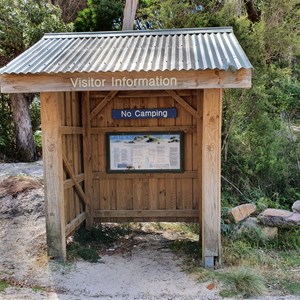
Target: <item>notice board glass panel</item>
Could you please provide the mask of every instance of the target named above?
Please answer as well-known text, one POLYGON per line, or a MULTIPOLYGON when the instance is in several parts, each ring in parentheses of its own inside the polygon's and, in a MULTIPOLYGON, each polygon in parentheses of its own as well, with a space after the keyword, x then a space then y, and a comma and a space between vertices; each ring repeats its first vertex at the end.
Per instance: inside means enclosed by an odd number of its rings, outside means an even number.
POLYGON ((106 134, 107 152, 107 173, 114 173, 151 172, 183 172, 183 153, 184 137, 183 132, 115 132, 106 134))

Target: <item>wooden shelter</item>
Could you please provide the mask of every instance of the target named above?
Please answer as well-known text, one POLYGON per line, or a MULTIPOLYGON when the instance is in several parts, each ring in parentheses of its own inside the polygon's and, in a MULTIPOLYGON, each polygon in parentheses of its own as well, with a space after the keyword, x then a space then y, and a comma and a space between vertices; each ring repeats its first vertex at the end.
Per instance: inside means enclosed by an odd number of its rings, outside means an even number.
POLYGON ((220 254, 220 195, 222 94, 224 88, 251 88, 251 65, 230 28, 179 29, 173 30, 46 34, 39 42, 1 69, 1 89, 2 93, 40 92, 41 104, 48 252, 50 256, 66 259, 66 239, 83 221, 90 228, 94 221, 106 222, 145 221, 178 221, 199 222, 201 231, 203 262, 206 267, 213 267, 220 254))

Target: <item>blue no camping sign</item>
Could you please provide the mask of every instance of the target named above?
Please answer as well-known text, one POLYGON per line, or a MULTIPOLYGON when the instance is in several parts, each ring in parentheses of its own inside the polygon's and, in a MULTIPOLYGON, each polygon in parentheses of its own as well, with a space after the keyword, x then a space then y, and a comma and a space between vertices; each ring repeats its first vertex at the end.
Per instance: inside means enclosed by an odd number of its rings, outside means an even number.
POLYGON ((176 118, 177 116, 177 109, 175 108, 158 108, 156 109, 116 109, 112 110, 112 118, 115 119, 146 119, 165 118, 176 118))

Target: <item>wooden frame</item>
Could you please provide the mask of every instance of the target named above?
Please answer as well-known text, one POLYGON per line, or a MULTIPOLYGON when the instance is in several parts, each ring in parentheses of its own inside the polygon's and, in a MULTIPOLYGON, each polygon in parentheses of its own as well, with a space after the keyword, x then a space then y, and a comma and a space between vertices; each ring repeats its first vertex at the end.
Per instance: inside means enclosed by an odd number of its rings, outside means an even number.
MULTIPOLYGON (((200 221, 203 259, 204 266, 212 269, 220 258, 220 203, 221 199, 220 186, 221 147, 220 143, 221 129, 222 89, 206 89, 186 94, 195 98, 196 107, 177 91, 165 91, 169 98, 163 100, 161 106, 174 100, 179 110, 179 116, 185 114, 194 120, 193 125, 169 126, 174 130, 167 133, 179 133, 197 137, 196 144, 201 146, 196 148, 193 156, 197 164, 195 171, 188 169, 181 173, 169 173, 164 170, 158 173, 146 172, 137 173, 133 172, 126 173, 126 180, 123 173, 106 173, 105 168, 99 172, 93 171, 93 136, 103 137, 118 134, 134 134, 156 133, 163 134, 168 126, 136 127, 125 127, 127 123, 132 121, 117 120, 118 124, 124 124, 120 127, 93 127, 100 115, 106 114, 108 104, 112 106, 114 102, 118 103, 117 92, 110 92, 103 95, 101 99, 92 106, 90 92, 85 92, 77 95, 77 102, 73 101, 75 106, 69 108, 69 104, 74 95, 69 98, 66 93, 42 93, 41 98, 45 178, 46 212, 48 250, 49 255, 55 257, 66 258, 66 237, 72 233, 84 220, 87 226, 91 227, 95 219, 120 221, 125 220, 158 220, 157 218, 172 220, 192 220, 196 218, 200 221), (101 179, 102 184, 113 182, 124 182, 119 186, 125 188, 130 179, 136 182, 136 197, 142 201, 139 189, 149 182, 149 194, 154 186, 163 184, 167 180, 171 184, 169 192, 176 187, 180 189, 180 181, 184 185, 192 180, 198 186, 197 209, 179 204, 168 206, 161 210, 159 202, 164 200, 150 193, 148 197, 154 197, 157 204, 149 206, 147 210, 142 210, 142 206, 134 204, 129 210, 127 206, 122 205, 116 209, 95 206, 95 197, 98 193, 94 183, 101 179), (66 153, 67 149, 79 145, 77 137, 82 137, 82 149, 83 169, 81 174, 75 158, 75 154, 66 153), (72 209, 72 205, 81 201, 84 209, 78 211, 68 220, 68 215, 72 209), (70 113, 74 114, 76 110, 81 111, 81 116, 75 117, 74 121, 67 121, 70 113), (71 142, 70 147, 62 144, 71 142), (155 130, 149 132, 150 127, 155 130)), ((158 124, 160 120, 152 121, 151 124, 158 124)), ((184 140, 189 145, 190 136, 184 140)), ((135 120, 133 124, 146 121, 135 120)), ((135 100, 131 103, 138 104, 135 100)), ((101 157, 106 156, 102 152, 101 157)), ((122 197, 127 197, 125 193, 122 197)))
POLYGON ((110 72, 100 73, 79 73, 51 74, 42 74, 38 75, 28 74, 13 74, 9 75, 5 74, 1 75, 2 93, 34 92, 69 91, 116 91, 125 90, 129 91, 136 90, 160 90, 189 89, 224 88, 251 88, 251 69, 241 69, 236 71, 223 70, 177 71, 137 72, 124 72, 114 73, 110 72), (117 86, 113 84, 112 80, 116 80, 124 78, 133 79, 144 78, 146 79, 160 77, 166 78, 176 78, 176 86, 172 85, 168 86, 146 86, 142 87, 128 86, 117 86), (96 86, 92 84, 82 85, 74 85, 74 80, 79 80, 94 81, 98 80, 105 81, 106 84, 102 86, 96 86))

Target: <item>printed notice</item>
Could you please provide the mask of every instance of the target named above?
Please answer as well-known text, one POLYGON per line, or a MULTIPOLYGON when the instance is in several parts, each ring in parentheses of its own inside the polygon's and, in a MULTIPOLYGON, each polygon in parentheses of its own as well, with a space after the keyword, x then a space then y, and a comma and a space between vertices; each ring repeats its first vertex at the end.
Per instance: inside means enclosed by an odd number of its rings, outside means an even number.
POLYGON ((145 133, 127 134, 108 134, 109 152, 109 171, 150 171, 161 170, 180 171, 182 167, 181 164, 181 156, 182 134, 177 132, 176 133, 150 134, 145 133))

